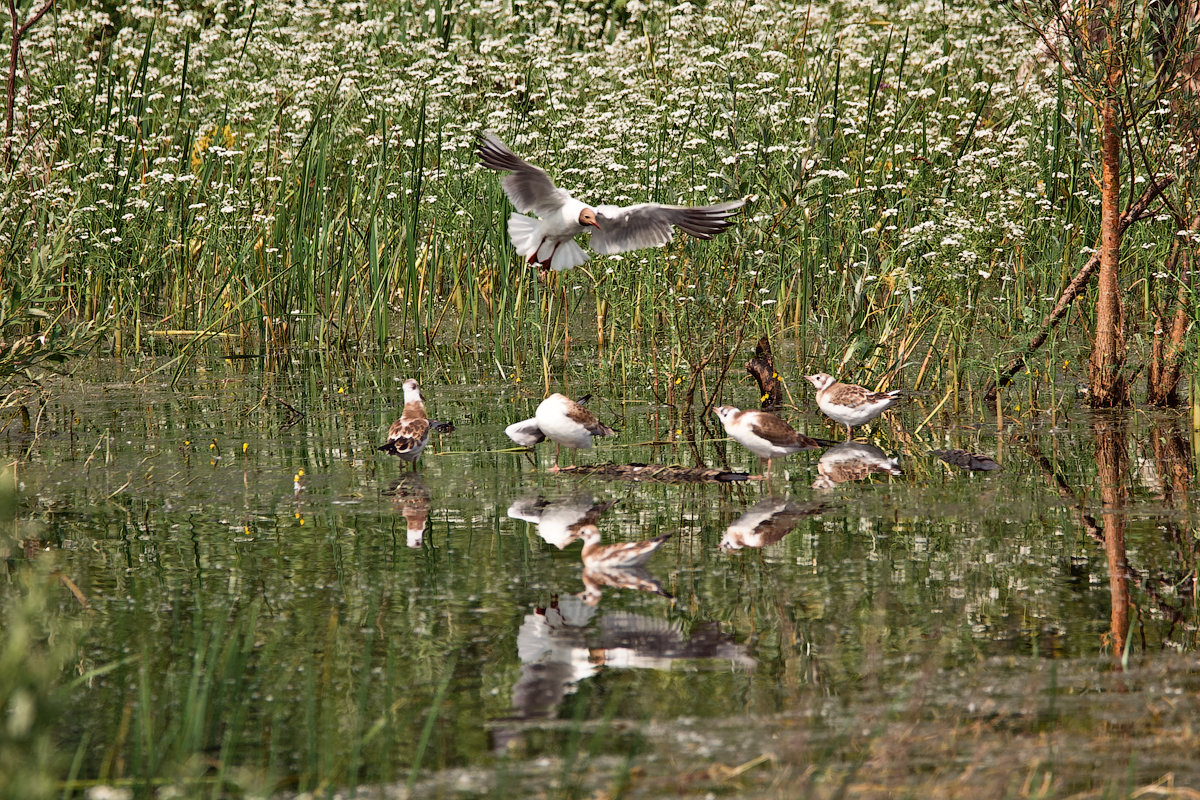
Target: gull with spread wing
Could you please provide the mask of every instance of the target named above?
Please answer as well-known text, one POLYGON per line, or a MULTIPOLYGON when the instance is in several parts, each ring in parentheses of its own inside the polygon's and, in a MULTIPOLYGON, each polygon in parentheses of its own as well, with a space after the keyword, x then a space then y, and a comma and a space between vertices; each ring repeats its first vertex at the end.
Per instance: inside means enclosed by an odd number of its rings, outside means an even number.
POLYGON ((562 447, 573 449, 588 449, 593 446, 592 437, 617 435, 617 431, 602 423, 589 411, 578 403, 560 393, 554 393, 540 403, 536 410, 534 420, 541 434, 556 443, 556 464, 562 447))
POLYGON ((481 165, 490 169, 511 172, 500 183, 516 210, 509 218, 509 237, 518 253, 540 268, 559 271, 581 265, 588 259, 587 253, 573 240, 576 235, 590 228, 590 248, 603 255, 665 245, 671 241, 676 227, 697 238, 710 239, 731 225, 731 219, 745 204, 745 198, 713 205, 693 207, 643 203, 630 206, 600 205, 592 206, 572 197, 570 193, 557 187, 545 171, 523 160, 492 133, 482 133, 478 139, 477 152, 481 165))

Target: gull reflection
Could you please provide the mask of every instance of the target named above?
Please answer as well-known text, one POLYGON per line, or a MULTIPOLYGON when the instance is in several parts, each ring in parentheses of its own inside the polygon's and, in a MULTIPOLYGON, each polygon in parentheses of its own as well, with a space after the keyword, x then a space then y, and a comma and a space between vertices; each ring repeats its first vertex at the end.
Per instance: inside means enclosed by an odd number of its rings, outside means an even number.
POLYGON ((423 541, 423 537, 430 509, 431 491, 418 473, 407 474, 391 483, 385 493, 391 497, 393 505, 406 518, 407 546, 411 548, 421 548, 423 541))
POLYGON ((526 615, 517 635, 517 652, 522 663, 521 675, 512 690, 512 715, 492 727, 493 746, 500 751, 519 741, 525 728, 520 722, 553 717, 565 695, 573 692, 579 682, 595 675, 602 667, 624 669, 674 669, 679 661, 708 659, 728 662, 733 666, 751 670, 756 665, 746 646, 735 642, 714 622, 691 626, 685 635, 681 622, 625 612, 609 613, 597 618, 597 609, 576 596, 568 596, 526 615))
POLYGON ((651 575, 645 567, 639 566, 619 568, 618 567, 585 567, 582 574, 582 579, 585 589, 576 596, 588 606, 596 606, 602 595, 602 588, 626 589, 647 592, 671 599, 672 595, 663 589, 661 583, 651 575))
POLYGON ((657 549, 670 537, 669 533, 650 540, 634 542, 623 542, 606 545, 602 544, 599 530, 594 524, 579 526, 578 535, 585 542, 581 554, 585 568, 610 569, 625 569, 642 566, 657 549))
POLYGON ((719 545, 720 549, 730 551, 746 548, 761 548, 778 542, 792 531, 801 518, 818 514, 827 507, 822 502, 802 505, 783 499, 767 497, 759 501, 745 511, 728 526, 719 545))
POLYGON ((831 489, 837 484, 848 481, 857 481, 862 480, 873 474, 901 475, 896 458, 890 458, 878 447, 862 442, 848 441, 828 449, 817 462, 818 476, 812 487, 819 489, 831 489))
POLYGON ((545 541, 561 550, 580 537, 581 528, 595 523, 603 513, 613 507, 618 501, 598 502, 592 494, 583 493, 551 501, 540 495, 533 495, 516 500, 507 510, 508 517, 536 524, 538 535, 545 541))

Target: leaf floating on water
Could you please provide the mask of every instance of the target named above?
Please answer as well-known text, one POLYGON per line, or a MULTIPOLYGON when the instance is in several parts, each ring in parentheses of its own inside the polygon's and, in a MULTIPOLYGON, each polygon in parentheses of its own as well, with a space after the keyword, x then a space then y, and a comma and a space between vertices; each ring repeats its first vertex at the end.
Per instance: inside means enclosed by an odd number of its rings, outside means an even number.
POLYGON ((708 468, 692 468, 675 465, 659 465, 635 463, 627 464, 609 464, 567 466, 555 468, 555 472, 584 476, 622 480, 668 482, 737 482, 758 479, 748 473, 734 472, 708 468))
POLYGON ((972 453, 959 449, 947 449, 945 450, 934 450, 933 453, 946 463, 965 469, 975 471, 991 471, 998 470, 1002 467, 989 456, 985 455, 972 453))

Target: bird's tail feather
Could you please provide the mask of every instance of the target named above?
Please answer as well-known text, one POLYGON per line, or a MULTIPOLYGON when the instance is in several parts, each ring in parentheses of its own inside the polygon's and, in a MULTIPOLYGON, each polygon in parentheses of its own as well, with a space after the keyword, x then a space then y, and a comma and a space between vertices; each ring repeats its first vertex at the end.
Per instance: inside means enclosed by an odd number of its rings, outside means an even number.
POLYGON ((542 239, 540 221, 533 217, 514 212, 509 219, 508 229, 511 242, 519 255, 526 257, 533 255, 542 239))
POLYGON ((578 266, 586 262, 588 257, 581 247, 572 240, 568 240, 559 244, 551 260, 551 268, 556 271, 560 271, 578 266))

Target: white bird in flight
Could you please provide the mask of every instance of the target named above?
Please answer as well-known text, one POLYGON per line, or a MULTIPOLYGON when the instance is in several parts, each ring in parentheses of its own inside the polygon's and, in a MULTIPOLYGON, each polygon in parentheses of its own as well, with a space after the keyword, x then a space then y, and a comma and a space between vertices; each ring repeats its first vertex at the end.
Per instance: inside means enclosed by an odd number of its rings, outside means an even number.
POLYGON ((482 166, 495 170, 511 172, 500 183, 516 210, 509 218, 509 236, 518 253, 541 268, 559 271, 583 264, 589 257, 573 238, 590 227, 590 248, 603 255, 665 245, 672 240, 675 226, 700 239, 710 239, 731 225, 731 218, 745 205, 745 198, 707 206, 692 207, 645 203, 628 206, 603 205, 591 206, 572 197, 570 193, 557 187, 545 171, 525 161, 513 152, 495 135, 489 132, 480 136, 476 150, 482 166), (530 212, 538 217, 526 216, 530 212))

